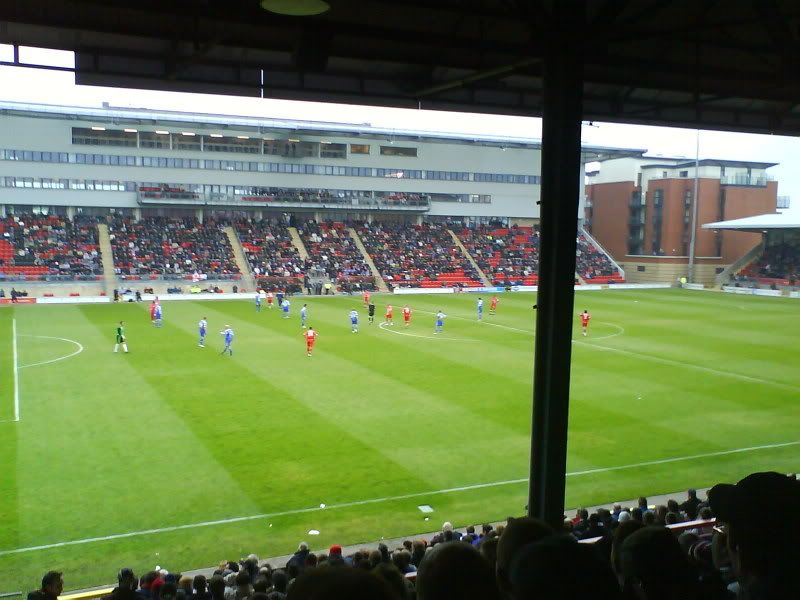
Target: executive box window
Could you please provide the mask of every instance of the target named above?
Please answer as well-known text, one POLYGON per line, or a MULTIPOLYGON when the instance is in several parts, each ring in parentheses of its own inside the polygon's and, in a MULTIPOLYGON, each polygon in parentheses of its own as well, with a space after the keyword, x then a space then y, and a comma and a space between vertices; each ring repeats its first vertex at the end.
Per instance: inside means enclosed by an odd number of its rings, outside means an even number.
POLYGON ((370 145, 366 144, 350 144, 350 154, 370 155, 370 145))
POLYGON ((320 143, 320 158, 339 158, 343 159, 347 157, 347 145, 340 143, 320 143))
POLYGON ((416 157, 418 156, 418 149, 415 147, 406 147, 390 145, 391 146, 380 146, 380 154, 386 156, 416 157))
POLYGON ((99 127, 95 128, 88 128, 72 127, 72 144, 107 146, 114 146, 137 147, 137 136, 136 132, 128 132, 121 130, 108 130, 99 127))

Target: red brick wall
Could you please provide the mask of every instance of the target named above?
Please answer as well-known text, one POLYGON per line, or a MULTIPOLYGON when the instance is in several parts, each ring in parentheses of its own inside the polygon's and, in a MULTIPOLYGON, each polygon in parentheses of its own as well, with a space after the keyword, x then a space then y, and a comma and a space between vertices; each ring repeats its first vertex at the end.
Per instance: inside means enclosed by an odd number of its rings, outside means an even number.
POLYGON ((636 189, 633 182, 618 182, 612 183, 593 184, 586 186, 586 196, 592 201, 591 218, 592 223, 591 233, 610 254, 617 260, 622 259, 627 252, 629 205, 632 193, 636 189))

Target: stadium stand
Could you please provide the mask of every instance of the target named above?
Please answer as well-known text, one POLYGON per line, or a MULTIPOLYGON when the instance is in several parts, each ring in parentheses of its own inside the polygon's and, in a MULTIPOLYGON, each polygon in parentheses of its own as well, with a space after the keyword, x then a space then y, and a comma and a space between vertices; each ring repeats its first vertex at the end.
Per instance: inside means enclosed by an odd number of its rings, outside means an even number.
POLYGON ((785 241, 767 245, 758 260, 744 268, 739 274, 738 280, 752 280, 762 285, 790 286, 794 285, 800 277, 800 242, 785 241))
POLYGON ((584 233, 580 231, 577 239, 576 262, 576 272, 586 283, 593 284, 622 283, 624 279, 607 254, 592 243, 584 233))
MULTIPOLYGON (((142 598, 266 600, 318 598, 433 600, 470 597, 517 600, 533 598, 679 600, 730 599, 774 600, 800 597, 800 581, 792 571, 800 556, 800 512, 800 484, 794 475, 766 472, 754 473, 734 484, 719 484, 709 489, 705 501, 691 488, 683 500, 668 499, 664 505, 650 506, 643 496, 634 506, 601 508, 592 513, 580 508, 573 519, 565 517, 561 532, 531 517, 510 518, 503 524, 458 529, 448 522, 428 539, 405 540, 347 552, 337 543, 315 554, 304 541, 280 566, 259 560, 256 554, 237 560, 222 560, 214 570, 191 577, 158 567, 138 577, 127 567, 117 573, 118 586, 107 597, 113 600, 134 600, 142 598)), ((65 585, 62 572, 50 571, 43 576, 40 589, 29 593, 28 600, 56 600, 65 585)), ((97 598, 83 594, 73 598, 97 598)))
POLYGON ((474 228, 465 228, 457 232, 462 242, 478 265, 494 285, 536 285, 538 281, 539 235, 537 227, 501 227, 479 226, 474 228))
POLYGON ((251 269, 256 277, 281 278, 302 278, 306 266, 292 242, 287 226, 274 219, 240 219, 235 222, 235 228, 251 269))
POLYGON ((24 215, 8 217, 0 221, 0 271, 6 278, 21 277, 28 279, 65 280, 75 279, 92 280, 99 278, 102 273, 101 257, 98 243, 97 220, 83 216, 72 220, 65 217, 24 215))
POLYGON ((323 270, 331 280, 341 285, 352 281, 368 283, 373 281, 370 270, 357 246, 349 234, 345 223, 328 221, 320 223, 309 220, 298 226, 298 232, 309 254, 309 267, 323 270))
POLYGON ((387 284, 391 286, 432 288, 447 287, 481 287, 479 276, 453 240, 445 226, 432 224, 414 225, 401 225, 389 223, 360 224, 358 231, 373 261, 387 284))
POLYGON ((122 278, 129 279, 147 278, 188 279, 198 275, 210 278, 236 279, 239 275, 230 242, 217 222, 210 220, 200 223, 196 218, 183 218, 152 217, 137 221, 125 217, 115 216, 109 222, 109 230, 111 239, 115 270, 122 278))

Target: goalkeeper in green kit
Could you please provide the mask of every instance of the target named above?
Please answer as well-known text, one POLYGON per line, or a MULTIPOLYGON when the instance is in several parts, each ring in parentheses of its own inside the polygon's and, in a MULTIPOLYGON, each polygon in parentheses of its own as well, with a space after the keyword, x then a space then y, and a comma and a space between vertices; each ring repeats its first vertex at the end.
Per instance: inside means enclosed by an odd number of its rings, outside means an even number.
POLYGON ((128 353, 127 343, 124 331, 124 321, 120 321, 116 329, 116 342, 114 348, 114 353, 117 353, 120 345, 121 345, 125 353, 128 353))

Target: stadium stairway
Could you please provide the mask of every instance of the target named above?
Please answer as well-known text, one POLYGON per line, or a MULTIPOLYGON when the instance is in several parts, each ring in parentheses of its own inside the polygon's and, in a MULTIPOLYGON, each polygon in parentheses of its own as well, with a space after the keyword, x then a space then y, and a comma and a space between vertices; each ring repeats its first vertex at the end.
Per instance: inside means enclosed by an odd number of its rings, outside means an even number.
POLYGON ((291 237, 293 244, 297 250, 301 259, 304 261, 308 259, 309 255, 305 246, 299 234, 299 233, 295 227, 287 227, 288 231, 291 237))
POLYGON ((715 283, 718 288, 731 282, 732 278, 760 257, 764 250, 764 243, 763 240, 751 249, 735 262, 727 267, 716 276, 715 283))
POLYGON ((226 226, 223 230, 227 236, 231 245, 233 251, 236 264, 242 276, 240 282, 240 286, 246 290, 251 291, 256 289, 256 284, 242 245, 237 233, 232 226, 226 226))
POLYGON ((448 228, 447 230, 456 245, 479 275, 481 281, 484 286, 489 287, 492 285, 490 281, 483 271, 480 268, 469 252, 458 237, 457 234, 448 228))
POLYGON ((362 239, 356 230, 352 227, 348 227, 348 231, 350 235, 363 257, 365 262, 369 267, 376 284, 379 291, 384 293, 389 292, 388 287, 377 268, 363 243, 362 239))
POLYGON ((119 284, 114 266, 113 255, 108 225, 104 223, 98 223, 98 240, 103 270, 103 276, 106 295, 112 298, 114 290, 118 288, 119 284))

